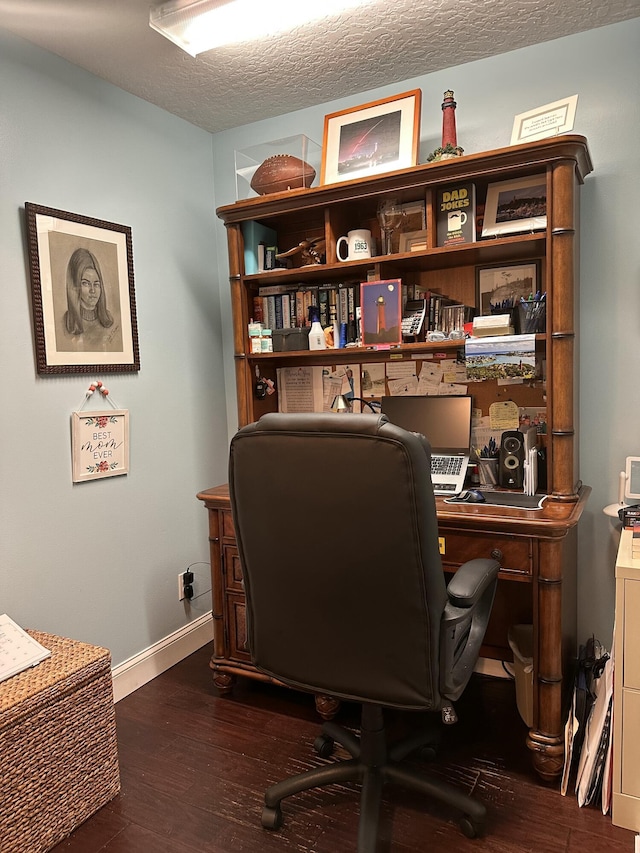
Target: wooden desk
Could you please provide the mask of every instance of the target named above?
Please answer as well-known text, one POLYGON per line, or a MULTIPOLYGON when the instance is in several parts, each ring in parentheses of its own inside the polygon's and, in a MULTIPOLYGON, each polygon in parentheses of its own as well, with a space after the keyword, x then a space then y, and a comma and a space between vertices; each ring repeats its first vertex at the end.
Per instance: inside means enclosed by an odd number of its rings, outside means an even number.
MULTIPOLYGON (((532 752, 534 768, 544 780, 554 780, 561 774, 564 760, 564 699, 571 685, 572 667, 577 651, 576 604, 576 563, 577 525, 590 492, 590 487, 581 487, 577 501, 547 500, 542 511, 472 504, 447 504, 440 497, 436 500, 445 572, 452 573, 465 561, 472 558, 494 556, 502 565, 492 616, 482 651, 482 656, 500 660, 513 660, 507 640, 507 631, 510 624, 529 623, 534 625, 534 647, 533 724, 527 736, 527 745, 532 752)), ((267 681, 272 680, 254 670, 246 643, 245 601, 227 484, 200 492, 197 496, 208 509, 212 583, 214 634, 214 651, 211 662, 214 684, 223 693, 231 691, 236 676, 242 675, 267 681)), ((329 697, 318 696, 315 701, 320 714, 327 719, 334 714, 339 704, 329 697)))

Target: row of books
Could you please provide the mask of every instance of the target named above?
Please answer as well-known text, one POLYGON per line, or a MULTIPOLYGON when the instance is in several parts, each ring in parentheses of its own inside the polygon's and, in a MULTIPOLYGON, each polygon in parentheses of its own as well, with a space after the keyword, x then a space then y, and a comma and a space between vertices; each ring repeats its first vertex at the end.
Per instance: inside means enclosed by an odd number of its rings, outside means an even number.
POLYGON ((336 322, 340 328, 346 327, 346 343, 355 343, 357 339, 357 310, 360 305, 360 282, 347 282, 342 283, 312 286, 292 285, 268 285, 260 287, 257 294, 253 298, 253 321, 260 322, 270 329, 299 328, 311 325, 311 314, 316 313, 324 329, 336 322))
MULTIPOLYGON (((335 283, 312 286, 278 284, 261 286, 253 299, 251 320, 273 330, 288 328, 300 328, 311 325, 312 313, 317 315, 324 329, 336 322, 341 330, 345 328, 345 343, 356 343, 358 335, 358 309, 360 305, 360 282, 335 283)), ((403 305, 408 300, 425 300, 425 317, 421 335, 433 331, 441 331, 447 335, 454 331, 463 329, 465 324, 471 321, 477 312, 475 307, 463 304, 443 294, 403 285, 403 305)))
POLYGON ((465 324, 472 321, 477 312, 476 307, 463 304, 445 295, 431 291, 426 291, 416 288, 408 291, 411 299, 424 299, 426 303, 425 320, 425 333, 432 331, 441 331, 448 335, 453 331, 462 330, 465 324))

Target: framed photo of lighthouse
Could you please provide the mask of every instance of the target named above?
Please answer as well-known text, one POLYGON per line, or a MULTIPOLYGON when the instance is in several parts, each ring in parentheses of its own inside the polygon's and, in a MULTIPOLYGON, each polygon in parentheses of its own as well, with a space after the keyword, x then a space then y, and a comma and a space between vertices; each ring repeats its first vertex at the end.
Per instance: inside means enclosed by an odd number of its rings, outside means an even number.
POLYGON ((383 280, 361 282, 361 324, 362 346, 378 349, 387 349, 392 346, 401 344, 402 339, 401 324, 402 312, 401 279, 383 280))
POLYGON ((325 116, 320 184, 325 185, 380 174, 413 166, 417 163, 420 130, 421 90, 417 89, 325 116))

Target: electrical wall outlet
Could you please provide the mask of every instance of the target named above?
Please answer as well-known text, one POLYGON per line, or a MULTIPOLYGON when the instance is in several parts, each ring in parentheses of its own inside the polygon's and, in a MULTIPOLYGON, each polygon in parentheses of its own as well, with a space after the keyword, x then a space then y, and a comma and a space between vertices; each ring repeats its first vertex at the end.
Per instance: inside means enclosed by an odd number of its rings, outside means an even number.
POLYGON ((187 600, 191 603, 201 596, 211 593, 211 577, 209 564, 203 563, 199 565, 192 565, 178 574, 178 601, 187 600), (191 586, 190 595, 185 594, 185 586, 191 586), (189 573, 191 580, 185 583, 185 574, 189 573))
POLYGON ((185 599, 184 584, 183 575, 185 571, 181 571, 178 576, 178 600, 181 601, 185 599))

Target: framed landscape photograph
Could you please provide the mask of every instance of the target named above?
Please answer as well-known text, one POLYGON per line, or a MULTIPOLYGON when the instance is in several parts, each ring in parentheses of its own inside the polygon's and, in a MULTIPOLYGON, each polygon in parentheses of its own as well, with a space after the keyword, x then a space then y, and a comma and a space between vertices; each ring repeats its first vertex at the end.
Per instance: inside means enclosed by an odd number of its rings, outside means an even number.
POLYGON ((489 184, 486 201, 482 231, 482 237, 498 236, 546 229, 547 224, 546 207, 546 174, 540 174, 519 179, 489 184))
POLYGON ((363 346, 373 346, 381 349, 402 343, 401 322, 401 279, 396 279, 361 282, 361 330, 363 346))
POLYGON ((427 247, 427 232, 425 228, 424 230, 405 232, 401 232, 399 238, 399 253, 426 251, 427 247))
POLYGON ((421 98, 421 90, 417 89, 325 116, 320 184, 331 184, 362 177, 366 177, 416 165, 419 145, 421 98))
POLYGON ((138 371, 140 367, 134 284, 131 228, 124 226, 30 203, 25 204, 37 368, 40 375, 138 371))
POLYGON ((481 267, 476 268, 476 303, 481 315, 485 316, 492 313, 491 306, 496 306, 496 313, 506 312, 516 307, 521 298, 526 300, 531 295, 540 291, 540 261, 532 261, 523 263, 497 266, 481 267))

